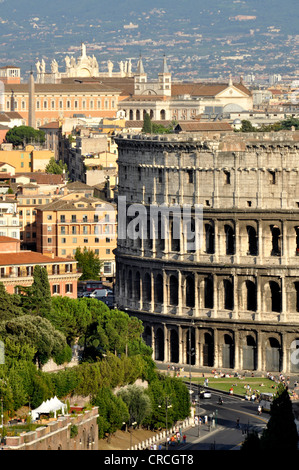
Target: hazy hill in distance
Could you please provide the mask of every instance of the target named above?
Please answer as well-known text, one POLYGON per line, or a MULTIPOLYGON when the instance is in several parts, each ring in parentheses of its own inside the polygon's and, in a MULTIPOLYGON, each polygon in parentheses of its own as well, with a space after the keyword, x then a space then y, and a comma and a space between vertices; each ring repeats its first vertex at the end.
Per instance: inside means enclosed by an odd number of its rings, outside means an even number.
MULTIPOLYGON (((153 0, 149 2, 145 0, 89 0, 85 3, 80 0, 25 0, 0 0, 0 66, 11 62, 28 72, 37 59, 45 58, 48 62, 54 58, 61 64, 66 53, 74 47, 79 47, 81 42, 99 46, 95 53, 99 63, 107 61, 109 55, 114 62, 130 57, 137 59, 140 52, 151 61, 151 67, 154 67, 156 58, 160 60, 163 53, 173 58, 172 71, 195 73, 192 68, 200 66, 200 75, 207 73, 205 68, 218 64, 213 73, 217 74, 217 68, 222 57, 234 54, 248 54, 248 71, 260 61, 271 72, 275 71, 275 60, 282 70, 287 72, 291 67, 299 68, 293 61, 298 61, 293 53, 297 41, 290 41, 289 37, 298 34, 297 18, 298 0, 209 0, 153 0), (134 29, 124 28, 129 22, 139 26, 134 29), (201 61, 199 65, 197 56, 207 57, 207 62, 201 61), (287 60, 288 51, 293 60, 287 60), (276 57, 285 57, 285 63, 276 57)), ((239 73, 240 63, 227 61, 227 66, 220 66, 220 72, 226 75, 232 72, 239 73)))

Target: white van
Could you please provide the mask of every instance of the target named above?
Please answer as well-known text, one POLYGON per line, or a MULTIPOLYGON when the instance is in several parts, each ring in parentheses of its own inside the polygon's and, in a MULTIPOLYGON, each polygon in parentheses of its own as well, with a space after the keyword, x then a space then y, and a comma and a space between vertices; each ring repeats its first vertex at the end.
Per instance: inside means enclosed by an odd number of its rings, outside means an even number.
POLYGON ((95 289, 90 295, 91 298, 98 298, 107 297, 108 293, 108 289, 95 289))

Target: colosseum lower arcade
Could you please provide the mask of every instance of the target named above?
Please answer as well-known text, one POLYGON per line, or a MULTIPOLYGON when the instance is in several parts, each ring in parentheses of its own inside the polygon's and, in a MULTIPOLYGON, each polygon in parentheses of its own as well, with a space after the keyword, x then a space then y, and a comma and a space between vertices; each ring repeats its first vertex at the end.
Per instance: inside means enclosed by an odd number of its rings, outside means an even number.
POLYGON ((118 215, 119 233, 116 255, 117 271, 117 302, 119 307, 142 320, 144 327, 144 340, 152 347, 154 360, 167 363, 192 364, 200 367, 271 372, 298 373, 299 317, 299 133, 290 131, 282 133, 231 134, 208 137, 196 134, 185 134, 161 136, 138 135, 116 136, 119 155, 119 194, 125 203, 118 215), (188 243, 190 234, 185 231, 183 218, 180 219, 180 238, 174 237, 173 207, 190 207, 190 224, 196 232, 196 208, 202 207, 199 247, 188 243), (169 207, 168 227, 170 236, 163 237, 161 218, 152 217, 151 207, 169 207), (138 218, 135 213, 141 206, 146 217, 138 218))

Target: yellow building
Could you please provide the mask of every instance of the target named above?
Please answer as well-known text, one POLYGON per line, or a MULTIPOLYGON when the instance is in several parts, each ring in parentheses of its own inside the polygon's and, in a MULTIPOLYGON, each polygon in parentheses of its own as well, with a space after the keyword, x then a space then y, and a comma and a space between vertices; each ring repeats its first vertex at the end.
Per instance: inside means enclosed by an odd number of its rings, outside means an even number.
POLYGON ((106 278, 113 279, 115 272, 115 260, 113 251, 116 247, 117 225, 115 207, 102 200, 91 197, 87 198, 79 194, 73 194, 73 198, 69 200, 64 197, 62 197, 48 204, 36 207, 36 231, 37 251, 46 254, 51 254, 62 257, 73 258, 78 247, 90 249, 99 256, 99 258, 103 263, 102 273, 106 278))
POLYGON ((46 167, 49 162, 50 158, 54 157, 54 152, 50 150, 37 150, 31 145, 27 145, 24 150, 13 150, 15 149, 7 150, 0 150, 0 162, 4 163, 8 163, 15 168, 15 173, 25 172, 44 171, 46 167))

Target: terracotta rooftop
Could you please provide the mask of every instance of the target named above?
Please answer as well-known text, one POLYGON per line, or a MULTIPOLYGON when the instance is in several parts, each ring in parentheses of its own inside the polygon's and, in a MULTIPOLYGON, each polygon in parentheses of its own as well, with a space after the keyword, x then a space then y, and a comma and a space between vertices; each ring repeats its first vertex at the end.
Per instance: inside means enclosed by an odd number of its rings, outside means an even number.
POLYGON ((16 242, 20 243, 20 240, 19 239, 6 236, 0 236, 0 243, 16 242))
POLYGON ((206 131, 204 132, 211 131, 231 131, 233 130, 230 124, 226 122, 198 122, 200 121, 195 122, 191 121, 193 122, 179 122, 176 127, 175 130, 179 130, 187 132, 206 131))
MULTIPOLYGON (((226 83, 221 84, 215 83, 208 84, 202 83, 191 83, 185 82, 187 83, 172 83, 172 87, 171 89, 172 93, 172 97, 187 94, 192 95, 190 96, 207 97, 215 96, 224 90, 230 86, 226 83)), ((250 97, 251 93, 243 84, 239 83, 237 84, 233 84, 234 87, 245 93, 250 97)))
POLYGON ((58 129, 60 128, 60 124, 59 121, 53 121, 51 122, 50 122, 46 124, 39 126, 39 129, 58 129))
POLYGON ((30 178, 30 182, 34 182, 37 184, 54 185, 63 184, 64 180, 63 175, 55 174, 51 174, 39 172, 26 172, 22 173, 15 173, 14 177, 13 178, 17 179, 23 177, 25 177, 30 178))
POLYGON ((0 253, 0 266, 21 265, 47 264, 60 263, 66 263, 71 262, 76 260, 71 260, 64 258, 47 256, 40 253, 35 252, 31 251, 21 251, 16 253, 15 252, 11 253, 3 252, 5 253, 0 253))

